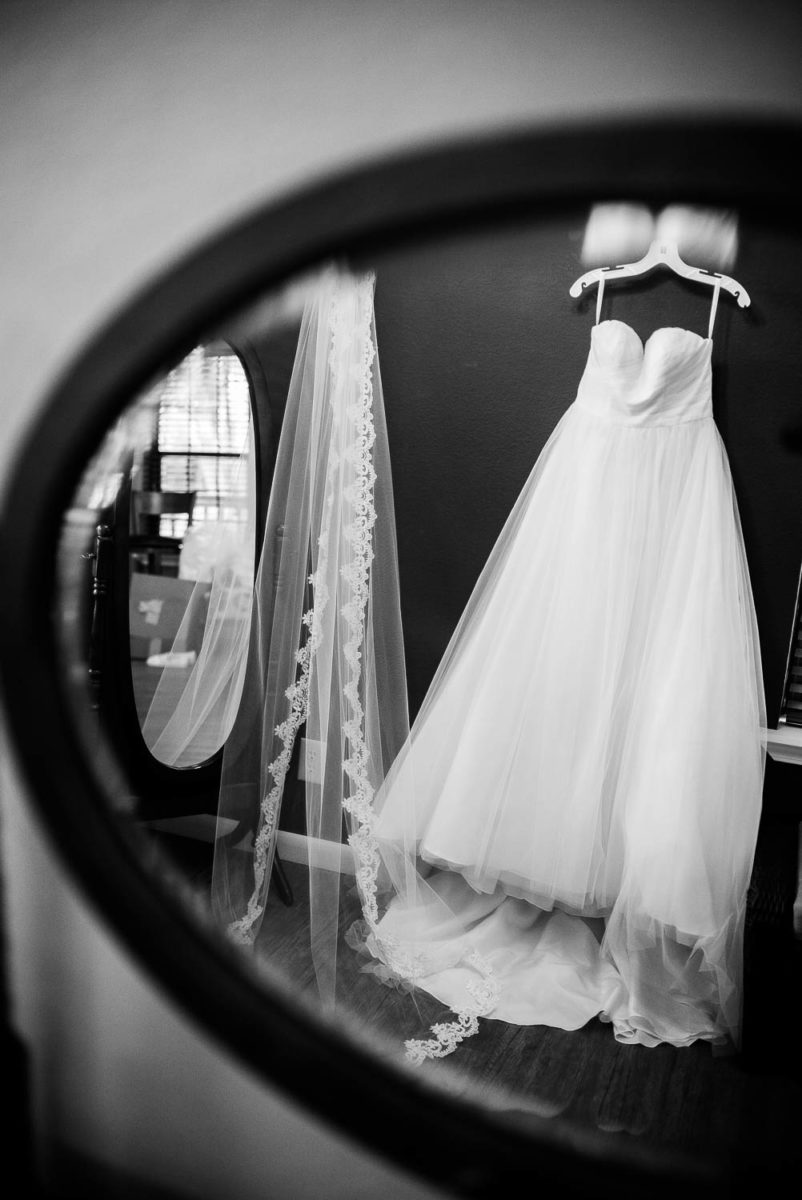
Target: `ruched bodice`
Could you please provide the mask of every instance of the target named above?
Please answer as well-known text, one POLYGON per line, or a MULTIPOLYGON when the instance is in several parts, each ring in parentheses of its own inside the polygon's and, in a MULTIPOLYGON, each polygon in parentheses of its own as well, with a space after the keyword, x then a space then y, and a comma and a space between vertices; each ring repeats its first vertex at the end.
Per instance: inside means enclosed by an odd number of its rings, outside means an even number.
POLYGON ((637 426, 656 426, 682 423, 712 417, 711 394, 711 362, 712 340, 687 329, 672 327, 658 328, 643 345, 638 335, 629 325, 617 320, 605 320, 592 328, 590 352, 575 402, 579 407, 616 423, 637 426))

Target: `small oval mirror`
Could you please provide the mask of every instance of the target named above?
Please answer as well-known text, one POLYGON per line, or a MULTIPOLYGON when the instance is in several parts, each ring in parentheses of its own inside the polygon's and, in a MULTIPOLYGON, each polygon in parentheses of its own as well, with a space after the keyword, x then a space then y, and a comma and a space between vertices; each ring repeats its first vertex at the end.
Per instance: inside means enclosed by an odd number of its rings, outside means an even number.
POLYGON ((81 553, 87 568, 83 586, 92 593, 86 608, 86 650, 94 704, 121 739, 137 737, 131 719, 134 714, 147 749, 159 763, 176 768, 195 767, 215 757, 232 727, 241 688, 241 644, 247 636, 254 571, 257 514, 255 449, 251 388, 242 361, 226 342, 203 343, 136 397, 106 436, 79 483, 70 514, 70 527, 89 531, 90 543, 81 553), (202 697, 198 695, 197 680, 202 670, 205 685, 202 697))
POLYGON ((247 634, 254 569, 256 504, 251 398, 248 379, 240 359, 227 344, 200 345, 134 403, 129 427, 136 430, 129 473, 113 509, 113 536, 128 536, 129 583, 128 600, 131 671, 138 718, 147 747, 159 761, 174 767, 191 767, 212 757, 224 743, 233 722, 242 682, 237 669, 237 647, 247 634), (214 691, 205 691, 202 703, 194 691, 199 665, 214 663, 214 691))

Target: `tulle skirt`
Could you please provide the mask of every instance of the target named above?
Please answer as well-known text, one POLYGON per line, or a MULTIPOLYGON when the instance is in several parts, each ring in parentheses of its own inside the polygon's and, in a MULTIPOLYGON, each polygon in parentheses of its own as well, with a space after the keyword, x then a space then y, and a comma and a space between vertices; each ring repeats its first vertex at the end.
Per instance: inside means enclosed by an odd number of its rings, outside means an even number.
MULTIPOLYGON (((530 476, 467 607, 409 739, 378 797, 376 834, 389 859, 400 845, 430 866, 430 884, 498 975, 501 991, 496 1017, 575 1028, 597 1014, 614 1023, 618 1038, 646 1043, 739 1040, 743 918, 761 803, 765 723, 758 639, 746 559, 726 452, 712 418, 636 428, 606 421, 575 405, 566 412, 530 476)), ((422 980, 424 987, 451 1005, 465 986, 454 963, 422 980)), ((400 909, 384 918, 388 933, 400 909)))

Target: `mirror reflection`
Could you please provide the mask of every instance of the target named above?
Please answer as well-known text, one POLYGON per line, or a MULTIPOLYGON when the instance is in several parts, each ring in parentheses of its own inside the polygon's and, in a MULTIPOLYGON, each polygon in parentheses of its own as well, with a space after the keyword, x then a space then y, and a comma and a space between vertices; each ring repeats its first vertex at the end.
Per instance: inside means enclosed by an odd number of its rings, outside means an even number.
POLYGON ((130 696, 145 745, 157 761, 176 768, 196 766, 218 753, 231 729, 242 685, 236 646, 248 637, 254 573, 257 508, 256 477, 250 385, 241 360, 225 342, 200 345, 137 398, 106 439, 78 491, 86 496, 85 518, 94 523, 94 544, 86 557, 93 563, 87 649, 96 703, 102 712, 125 718, 118 710, 121 691, 130 696))
POLYGON ((233 645, 247 635, 253 579, 256 502, 250 390, 243 364, 228 345, 220 343, 198 347, 138 401, 136 426, 144 440, 133 447, 129 480, 124 492, 129 501, 129 614, 131 667, 137 711, 146 744, 158 760, 173 766, 191 766, 214 755, 229 734, 241 689, 233 645), (197 693, 197 677, 207 675, 202 699, 197 693))
POLYGON ((133 815, 202 896, 210 925, 314 1002, 386 1040, 387 1053, 452 1080, 471 1094, 617 1131, 701 1157, 726 1155, 749 1082, 740 1057, 762 1014, 761 953, 771 944, 766 892, 794 888, 787 849, 796 830, 783 805, 794 788, 793 767, 764 766, 785 725, 802 517, 796 503, 800 425, 793 386, 801 365, 792 293, 800 256, 798 240, 731 214, 610 206, 454 235, 305 275, 215 330, 131 405, 86 470, 65 528, 94 534, 81 602, 66 571, 64 611, 82 610, 87 635, 77 664, 92 682, 99 721, 119 747, 121 721, 103 676, 120 651, 121 625, 103 613, 109 596, 126 592, 125 646, 140 732, 153 759, 174 771, 200 763, 214 771, 213 800, 157 809, 137 795, 133 815), (127 535, 122 569, 119 551, 103 552, 122 523, 127 535), (572 299, 568 289, 589 270, 597 275, 572 299))

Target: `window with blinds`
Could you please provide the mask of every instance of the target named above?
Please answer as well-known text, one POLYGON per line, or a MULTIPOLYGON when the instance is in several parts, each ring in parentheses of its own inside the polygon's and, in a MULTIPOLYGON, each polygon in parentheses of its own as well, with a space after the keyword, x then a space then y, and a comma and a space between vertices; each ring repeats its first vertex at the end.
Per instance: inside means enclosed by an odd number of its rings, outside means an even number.
POLYGON ((802 574, 797 591, 793 626, 788 658, 780 715, 780 723, 795 726, 802 726, 802 574))
MULTIPOLYGON (((156 418, 155 441, 148 465, 148 487, 155 491, 196 494, 191 522, 195 525, 217 520, 236 521, 244 519, 246 504, 246 462, 250 421, 250 388, 242 363, 229 346, 197 347, 161 382, 156 418)), ((187 513, 161 515, 159 532, 164 536, 183 537, 188 523, 187 513)))

